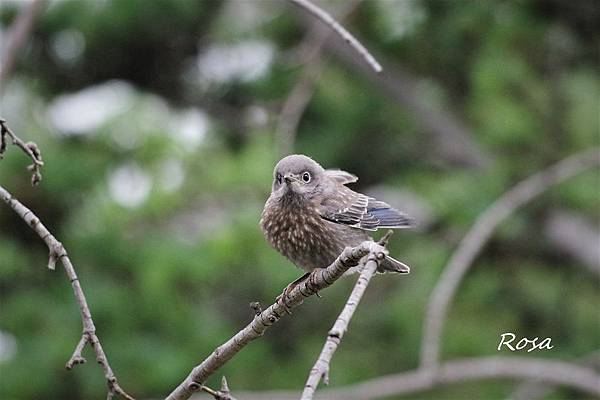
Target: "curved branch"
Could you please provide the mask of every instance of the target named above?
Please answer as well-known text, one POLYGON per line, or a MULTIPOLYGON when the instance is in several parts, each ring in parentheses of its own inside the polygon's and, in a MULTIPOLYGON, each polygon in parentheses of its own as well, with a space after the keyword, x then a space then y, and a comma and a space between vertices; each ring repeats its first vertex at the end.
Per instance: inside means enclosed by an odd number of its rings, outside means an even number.
POLYGON ((328 13, 319 7, 307 0, 288 0, 304 9, 316 17, 329 26, 335 31, 367 62, 376 73, 380 73, 383 70, 381 66, 377 61, 361 43, 341 25, 328 13))
MULTIPOLYGON (((592 370, 571 363, 541 359, 534 359, 527 357, 484 357, 477 359, 464 359, 446 362, 439 366, 439 369, 427 369, 378 378, 365 383, 349 387, 342 391, 334 391, 337 398, 352 399, 363 399, 405 394, 421 391, 448 384, 474 380, 506 378, 529 378, 572 387, 596 396, 600 395, 600 376, 592 370)), ((328 398, 332 398, 329 393, 324 393, 328 398)))
POLYGON ((551 211, 545 221, 543 231, 544 235, 557 251, 570 257, 576 260, 584 267, 598 278, 600 278, 600 248, 597 246, 600 241, 600 233, 596 227, 582 215, 576 212, 558 209, 551 211))
MULTIPOLYGON (((332 328, 328 333, 327 339, 317 360, 311 370, 300 400, 312 400, 318 385, 321 380, 327 385, 329 384, 329 374, 330 362, 342 339, 366 289, 371 279, 377 270, 379 263, 386 255, 382 252, 377 253, 371 252, 347 301, 342 311, 336 320, 332 328)), ((385 247, 389 238, 394 233, 391 230, 380 240, 379 244, 385 247)))
MULTIPOLYGON (((491 356, 493 357, 467 358, 445 362, 434 368, 423 367, 412 371, 379 377, 361 383, 340 388, 323 390, 316 398, 331 400, 359 400, 385 398, 416 393, 455 383, 493 379, 533 379, 555 385, 560 385, 572 388, 596 397, 600 395, 600 375, 590 368, 580 366, 572 363, 539 358, 491 356)), ((275 398, 279 400, 290 400, 298 398, 298 393, 291 391, 273 391, 271 392, 240 392, 240 398, 247 400, 263 400, 275 398)))
POLYGON ((430 299, 424 324, 424 332, 421 350, 421 367, 432 367, 439 362, 440 344, 443 326, 447 316, 448 308, 460 283, 474 260, 492 234, 495 228, 521 206, 530 201, 549 188, 566 180, 584 171, 600 164, 600 155, 598 147, 573 155, 526 179, 518 184, 499 198, 479 216, 452 256, 439 279, 430 299))
POLYGON ((315 87, 321 73, 321 61, 317 58, 308 65, 304 69, 299 80, 294 86, 285 100, 281 109, 277 122, 276 133, 278 141, 279 153, 284 156, 293 152, 294 145, 297 129, 300 121, 313 95, 315 87))
POLYGON ((7 190, 0 186, 0 198, 14 210, 36 233, 46 244, 50 252, 48 267, 54 270, 56 262, 60 260, 63 265, 69 279, 80 310, 83 327, 82 336, 66 366, 67 369, 72 369, 75 365, 86 362, 81 353, 87 343, 91 346, 96 356, 96 360, 102 367, 108 386, 108 398, 119 395, 128 400, 134 400, 119 385, 108 361, 96 332, 96 329, 87 302, 76 273, 64 247, 48 230, 31 210, 26 207, 11 195, 7 190))
MULTIPOLYGON (((545 384, 536 379, 534 380, 526 381, 519 385, 509 396, 507 400, 534 400, 546 396, 556 388, 550 385, 545 384)), ((600 351, 596 351, 585 356, 580 364, 585 367, 600 368, 600 351)))
POLYGON ((226 342, 214 350, 202 363, 195 367, 182 383, 168 396, 166 400, 180 400, 190 398, 193 393, 200 390, 207 378, 220 368, 238 353, 242 349, 252 341, 262 336, 267 329, 282 318, 293 308, 303 303, 304 299, 331 285, 350 268, 357 266, 361 258, 372 252, 378 253, 385 250, 375 242, 367 241, 353 248, 346 248, 334 262, 326 268, 314 270, 306 279, 289 291, 289 296, 280 296, 276 302, 263 311, 258 313, 249 324, 226 342))

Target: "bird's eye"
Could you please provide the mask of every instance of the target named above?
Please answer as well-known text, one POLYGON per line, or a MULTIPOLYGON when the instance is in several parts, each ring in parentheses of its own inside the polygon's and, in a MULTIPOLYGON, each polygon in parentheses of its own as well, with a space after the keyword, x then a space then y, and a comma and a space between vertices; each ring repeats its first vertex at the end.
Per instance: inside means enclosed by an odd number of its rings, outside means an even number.
POLYGON ((276 178, 277 183, 280 184, 282 183, 282 175, 281 173, 277 173, 276 178))
POLYGON ((310 182, 311 178, 311 176, 309 172, 304 172, 302 175, 302 180, 306 183, 310 182))

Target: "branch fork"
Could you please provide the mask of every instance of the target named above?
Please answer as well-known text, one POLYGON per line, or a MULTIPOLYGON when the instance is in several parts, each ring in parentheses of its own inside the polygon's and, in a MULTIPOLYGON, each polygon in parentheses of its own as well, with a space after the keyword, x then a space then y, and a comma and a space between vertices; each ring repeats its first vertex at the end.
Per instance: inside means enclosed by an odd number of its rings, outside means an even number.
POLYGON ((3 157, 7 146, 7 137, 11 139, 12 144, 21 148, 32 160, 32 164, 26 168, 33 173, 31 180, 32 185, 37 185, 42 180, 41 169, 44 164, 40 150, 36 143, 30 141, 26 143, 16 136, 8 126, 5 119, 0 118, 0 161, 3 157))
POLYGON ((263 335, 266 330, 284 316, 293 308, 303 303, 304 299, 313 295, 334 283, 339 278, 350 268, 357 266, 362 258, 371 253, 377 253, 385 251, 379 244, 371 241, 366 241, 355 247, 347 247, 331 265, 325 268, 315 270, 310 277, 291 289, 285 301, 281 298, 264 310, 256 315, 249 324, 226 342, 218 347, 201 363, 194 368, 183 382, 168 396, 166 400, 178 400, 189 399, 193 393, 201 389, 208 378, 238 353, 244 347, 257 338, 263 335))
POLYGON ((309 374, 304 390, 302 394, 301 400, 312 400, 318 385, 321 379, 325 385, 329 385, 329 379, 330 363, 332 358, 344 335, 348 328, 349 323, 371 279, 376 272, 380 262, 383 261, 387 253, 386 246, 393 232, 389 230, 370 251, 367 260, 347 301, 345 306, 332 327, 328 333, 326 341, 321 352, 309 374))
POLYGON ((227 380, 225 376, 223 376, 221 382, 221 386, 220 390, 215 390, 203 385, 199 387, 201 390, 213 396, 215 400, 236 400, 236 398, 231 395, 227 380))

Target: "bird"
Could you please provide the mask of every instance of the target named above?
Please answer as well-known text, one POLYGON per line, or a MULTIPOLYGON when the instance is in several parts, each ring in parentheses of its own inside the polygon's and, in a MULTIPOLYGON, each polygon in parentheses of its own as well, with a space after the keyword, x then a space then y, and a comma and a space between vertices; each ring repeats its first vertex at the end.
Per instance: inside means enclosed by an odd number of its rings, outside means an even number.
MULTIPOLYGON (((330 265, 346 247, 356 246, 365 241, 373 240, 369 233, 381 228, 409 228, 415 225, 414 220, 406 214, 377 199, 354 191, 346 186, 357 181, 357 176, 339 169, 325 169, 310 157, 300 154, 284 156, 274 167, 272 188, 261 215, 260 226, 267 241, 280 253, 301 269, 308 272, 294 283, 299 283, 317 268, 324 268, 330 265)), ((378 273, 391 272, 406 274, 410 272, 410 266, 387 255, 378 266, 378 273)), ((350 269, 347 273, 357 272, 366 261, 366 257, 358 266, 350 269)), ((290 285, 284 292, 291 290, 290 285)))

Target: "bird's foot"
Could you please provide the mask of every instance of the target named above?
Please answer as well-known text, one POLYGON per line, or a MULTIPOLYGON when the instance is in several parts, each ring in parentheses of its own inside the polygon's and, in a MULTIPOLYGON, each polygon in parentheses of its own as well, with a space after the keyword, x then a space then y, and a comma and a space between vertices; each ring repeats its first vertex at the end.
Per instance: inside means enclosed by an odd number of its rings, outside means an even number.
POLYGON ((291 293, 295 287, 310 277, 310 273, 305 274, 289 284, 284 288, 281 294, 276 297, 276 302, 280 302, 284 307, 286 312, 291 315, 291 310, 287 304, 286 300, 290 298, 291 293))

